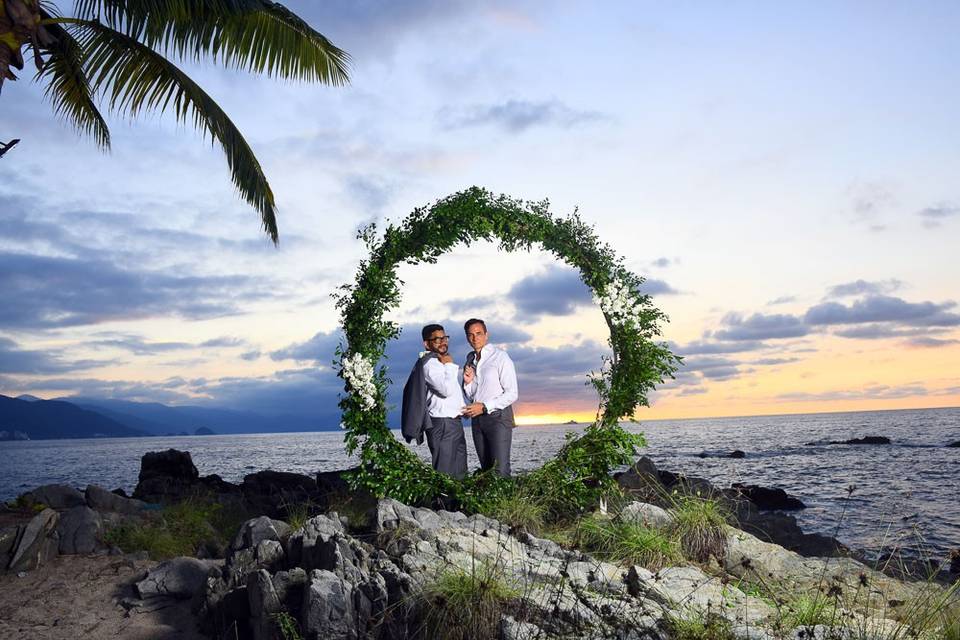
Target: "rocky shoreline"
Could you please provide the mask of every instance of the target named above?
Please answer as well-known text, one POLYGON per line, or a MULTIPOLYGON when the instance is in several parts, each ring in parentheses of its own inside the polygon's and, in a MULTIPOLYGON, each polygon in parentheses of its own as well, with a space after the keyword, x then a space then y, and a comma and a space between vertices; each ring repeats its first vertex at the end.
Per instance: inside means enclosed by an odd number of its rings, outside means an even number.
MULTIPOLYGON (((613 563, 482 515, 405 505, 392 500, 353 495, 338 471, 311 476, 269 471, 249 475, 238 485, 214 476, 200 476, 188 453, 170 450, 144 455, 137 487, 132 498, 91 485, 83 492, 64 486, 44 486, 21 496, 15 509, 0 513, 0 563, 6 572, 0 584, 12 585, 68 556, 115 558, 134 568, 108 604, 125 618, 143 618, 173 608, 190 612, 199 637, 256 639, 457 637, 470 638, 715 638, 892 638, 895 630, 910 623, 911 603, 943 598, 942 607, 954 607, 953 593, 934 581, 906 582, 867 567, 834 538, 803 533, 785 509, 803 507, 781 491, 745 485, 719 491, 703 480, 659 470, 645 457, 616 479, 629 499, 615 516, 617 521, 655 528, 671 521, 670 496, 680 492, 715 496, 735 514, 740 527, 725 526, 719 550, 703 562, 679 562, 654 570, 635 564, 613 563), (162 505, 174 505, 199 494, 251 514, 222 549, 198 549, 198 557, 178 557, 159 563, 147 562, 143 554, 127 554, 108 543, 107 531, 155 516, 162 505), (436 587, 454 580, 473 586, 497 584, 501 596, 488 610, 478 605, 465 634, 450 595, 436 587), (791 597, 832 598, 837 623, 790 626, 791 597), (706 635, 684 635, 687 624, 700 624, 706 635), (311 517, 296 518, 301 505, 310 505, 311 517), (349 513, 335 510, 348 499, 349 513)), ((25 631, 0 608, 0 630, 10 637, 71 637, 25 631)), ((177 631, 142 637, 188 637, 177 631)))

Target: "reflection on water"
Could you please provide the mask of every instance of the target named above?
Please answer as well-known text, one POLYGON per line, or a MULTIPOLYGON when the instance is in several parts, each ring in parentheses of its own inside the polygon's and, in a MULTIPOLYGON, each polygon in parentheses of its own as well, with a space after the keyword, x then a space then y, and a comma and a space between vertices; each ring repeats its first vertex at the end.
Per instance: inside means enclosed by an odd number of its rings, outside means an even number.
MULTIPOLYGON (((960 469, 960 450, 942 447, 947 442, 960 440, 960 409, 919 410, 644 422, 626 427, 647 434, 647 454, 662 468, 704 477, 721 486, 741 482, 780 487, 807 503, 808 509, 795 513, 805 530, 833 534, 839 523, 839 538, 854 546, 874 551, 889 545, 895 536, 921 534, 939 557, 951 548, 960 548, 960 507, 955 498, 960 469), (847 439, 867 435, 885 435, 893 440, 893 446, 805 446, 806 442, 847 439), (747 458, 699 457, 700 452, 726 453, 735 449, 747 451, 747 458), (848 486, 856 485, 840 524, 848 486)), ((136 483, 140 459, 144 452, 172 448, 190 451, 201 475, 216 473, 234 483, 256 470, 271 469, 304 473, 342 469, 356 463, 343 452, 341 431, 332 432, 131 439, 101 439, 13 442, 0 442, 0 498, 8 499, 43 483, 64 483, 82 487, 89 483, 132 490, 136 483)), ((513 468, 520 471, 535 468, 554 455, 564 442, 564 433, 581 427, 557 425, 517 427, 514 434, 513 468)), ((468 432, 470 467, 478 466, 468 432)), ((425 445, 415 448, 424 459, 430 459, 425 445)))

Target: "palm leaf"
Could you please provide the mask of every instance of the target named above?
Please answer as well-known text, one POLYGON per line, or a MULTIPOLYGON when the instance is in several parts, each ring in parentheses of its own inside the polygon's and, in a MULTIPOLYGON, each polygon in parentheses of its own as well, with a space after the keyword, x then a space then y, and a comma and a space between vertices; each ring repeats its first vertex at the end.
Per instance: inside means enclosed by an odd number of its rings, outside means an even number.
POLYGON ((85 19, 102 19, 107 26, 120 31, 159 51, 197 59, 208 55, 226 66, 284 78, 319 82, 332 85, 342 85, 349 81, 349 56, 303 20, 281 4, 264 0, 79 0, 77 4, 78 15, 85 19))
POLYGON ((145 110, 164 110, 171 106, 179 122, 190 122, 221 145, 226 155, 233 182, 244 198, 260 213, 264 229, 276 244, 278 237, 274 196, 258 160, 240 132, 218 104, 178 67, 155 51, 131 37, 95 21, 75 21, 74 28, 79 44, 87 54, 85 65, 93 90, 108 95, 111 109, 134 116, 145 110))
POLYGON ((83 134, 92 136, 99 146, 106 149, 110 148, 110 132, 104 119, 93 100, 90 84, 83 67, 83 53, 80 46, 67 30, 57 24, 47 24, 46 29, 55 40, 40 51, 47 56, 44 66, 37 71, 36 80, 46 80, 45 96, 51 101, 55 114, 66 119, 83 134))

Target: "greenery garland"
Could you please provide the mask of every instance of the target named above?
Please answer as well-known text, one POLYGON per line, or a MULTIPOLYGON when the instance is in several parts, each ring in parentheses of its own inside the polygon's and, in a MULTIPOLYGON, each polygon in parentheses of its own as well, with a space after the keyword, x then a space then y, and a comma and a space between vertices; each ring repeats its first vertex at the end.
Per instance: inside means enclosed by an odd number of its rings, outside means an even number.
POLYGON ((513 489, 515 480, 498 478, 491 473, 477 474, 460 481, 434 471, 391 433, 386 422, 386 367, 379 364, 388 341, 399 336, 399 326, 383 317, 400 303, 400 283, 395 272, 399 264, 433 263, 456 245, 498 239, 502 251, 530 250, 535 243, 579 271, 582 281, 591 288, 609 327, 612 356, 603 356, 601 371, 590 374, 590 382, 600 396, 596 420, 580 435, 571 434, 558 456, 524 478, 525 486, 549 488, 553 510, 585 509, 611 489, 612 469, 632 462, 637 448, 645 444, 642 435, 630 434, 619 426, 619 420, 632 417, 638 406, 648 406, 648 393, 674 373, 680 361, 663 342, 656 341, 666 317, 639 288, 644 279, 625 268, 622 261, 576 213, 562 219, 551 216, 548 202, 525 202, 474 187, 415 210, 399 225, 387 225, 381 237, 374 223, 362 229, 357 236, 369 247, 369 257, 360 263, 354 285, 343 285, 337 300, 346 342, 337 348, 339 374, 345 381, 345 392, 340 401, 346 448, 351 455, 359 451, 360 466, 349 478, 354 487, 413 504, 452 500, 461 508, 480 511, 484 504, 513 489))

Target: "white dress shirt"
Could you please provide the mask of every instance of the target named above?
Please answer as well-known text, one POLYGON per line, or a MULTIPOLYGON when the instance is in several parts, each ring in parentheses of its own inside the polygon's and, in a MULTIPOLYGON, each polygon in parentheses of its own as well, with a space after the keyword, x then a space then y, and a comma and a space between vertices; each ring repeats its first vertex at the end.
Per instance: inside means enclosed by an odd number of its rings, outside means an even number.
POLYGON ((458 379, 459 367, 454 363, 442 364, 438 358, 430 358, 424 365, 424 372, 427 389, 428 412, 431 417, 455 418, 461 415, 464 402, 461 386, 458 379))
POLYGON ((464 386, 464 391, 468 400, 472 402, 480 402, 484 404, 488 412, 501 410, 513 404, 518 399, 518 387, 515 366, 507 352, 487 343, 481 350, 473 383, 464 386))

